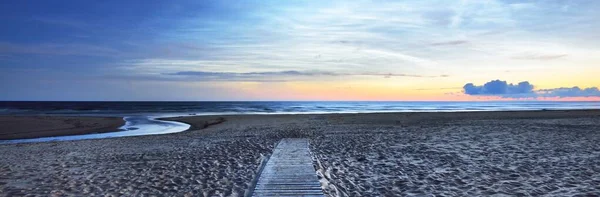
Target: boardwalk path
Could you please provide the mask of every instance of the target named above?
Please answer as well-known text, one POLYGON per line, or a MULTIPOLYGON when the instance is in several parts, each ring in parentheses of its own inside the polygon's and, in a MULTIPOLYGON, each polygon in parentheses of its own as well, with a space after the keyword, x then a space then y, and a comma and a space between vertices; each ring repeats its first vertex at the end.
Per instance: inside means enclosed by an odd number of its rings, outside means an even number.
POLYGON ((308 139, 302 138, 288 138, 282 139, 275 149, 272 155, 265 166, 259 178, 254 191, 253 196, 318 196, 322 197, 323 193, 315 171, 309 151, 308 139))

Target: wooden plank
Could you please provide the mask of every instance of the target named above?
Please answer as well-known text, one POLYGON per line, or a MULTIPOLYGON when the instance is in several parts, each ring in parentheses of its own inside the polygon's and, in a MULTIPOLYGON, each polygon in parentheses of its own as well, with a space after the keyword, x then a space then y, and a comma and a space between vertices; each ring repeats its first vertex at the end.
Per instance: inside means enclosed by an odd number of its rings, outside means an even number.
POLYGON ((255 187, 252 196, 309 196, 322 197, 324 196, 314 168, 310 154, 308 139, 304 138, 287 138, 281 140, 275 149, 273 153, 264 167, 255 187))

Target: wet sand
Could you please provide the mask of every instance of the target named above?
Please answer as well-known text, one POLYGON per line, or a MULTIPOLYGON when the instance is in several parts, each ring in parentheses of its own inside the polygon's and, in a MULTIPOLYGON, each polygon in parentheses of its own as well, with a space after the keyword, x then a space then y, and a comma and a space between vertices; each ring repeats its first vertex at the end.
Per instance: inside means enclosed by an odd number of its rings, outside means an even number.
POLYGON ((22 139, 57 136, 76 135, 105 132, 116 131, 125 124, 124 118, 116 117, 71 117, 49 116, 0 116, 0 140, 22 139))
POLYGON ((494 112, 456 113, 408 113, 297 115, 249 115, 169 118, 191 124, 192 130, 174 134, 106 139, 26 144, 0 145, 0 196, 31 194, 35 196, 86 196, 106 194, 132 196, 154 195, 159 196, 243 196, 257 174, 258 166, 272 151, 276 142, 282 138, 304 137, 309 139, 317 174, 327 196, 486 196, 496 194, 514 196, 551 196, 600 195, 600 122, 600 110, 578 111, 494 112))

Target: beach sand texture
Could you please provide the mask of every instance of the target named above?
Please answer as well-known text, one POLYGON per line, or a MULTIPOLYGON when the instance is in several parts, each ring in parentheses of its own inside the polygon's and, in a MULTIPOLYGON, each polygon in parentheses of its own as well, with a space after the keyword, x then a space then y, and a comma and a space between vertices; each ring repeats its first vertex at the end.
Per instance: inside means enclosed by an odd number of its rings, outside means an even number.
POLYGON ((600 111, 582 111, 439 113, 338 114, 322 115, 253 115, 170 118, 192 124, 193 128, 198 128, 219 117, 224 117, 225 121, 200 130, 193 130, 175 134, 92 140, 26 144, 0 145, 0 196, 21 196, 28 194, 35 196, 76 196, 109 195, 142 196, 146 195, 167 196, 244 196, 252 182, 256 178, 259 165, 272 152, 275 145, 282 138, 308 138, 318 177, 326 196, 418 196, 429 195, 452 196, 484 196, 496 194, 515 196, 551 196, 600 195, 600 122, 600 111))

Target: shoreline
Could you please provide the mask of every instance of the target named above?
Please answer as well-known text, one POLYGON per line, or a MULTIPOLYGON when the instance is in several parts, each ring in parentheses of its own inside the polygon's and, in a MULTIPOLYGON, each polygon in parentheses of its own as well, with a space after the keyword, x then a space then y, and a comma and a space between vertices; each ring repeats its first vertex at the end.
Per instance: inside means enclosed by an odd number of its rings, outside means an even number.
POLYGON ((176 117, 167 119, 190 123, 192 130, 170 134, 85 140, 0 145, 3 157, 0 161, 0 196, 50 195, 65 196, 117 195, 134 196, 248 196, 251 190, 250 186, 259 174, 260 165, 268 158, 277 142, 284 138, 308 138, 317 177, 326 196, 491 196, 497 194, 513 196, 567 196, 600 194, 600 165, 597 161, 600 157, 600 110, 573 111, 430 113, 329 114, 325 115, 247 115, 176 117), (225 121, 218 124, 207 124, 222 116, 225 121))
MULTIPOLYGON (((392 116, 396 118, 400 121, 410 119, 433 119, 448 120, 460 118, 479 119, 503 119, 507 118, 511 119, 536 118, 559 118, 564 116, 577 117, 581 117, 600 116, 600 109, 579 109, 575 110, 534 110, 512 111, 463 111, 421 112, 379 112, 337 113, 312 113, 290 114, 234 114, 212 115, 191 115, 156 118, 158 120, 173 121, 191 125, 188 129, 180 132, 199 130, 225 122, 230 118, 238 119, 264 117, 270 118, 311 117, 317 116, 322 118, 331 119, 344 116, 351 117, 361 117, 369 119, 384 116, 392 116)), ((122 127, 127 126, 124 117, 106 116, 89 116, 59 115, 54 114, 52 115, 0 115, 0 125, 5 126, 0 132, 0 140, 11 140, 30 139, 48 137, 56 137, 116 132, 123 131, 122 127), (46 129, 40 129, 41 126, 46 129)))
POLYGON ((95 117, 73 116, 45 116, 37 115, 33 116, 17 115, 2 115, 0 118, 0 126, 3 126, 0 130, 0 140, 31 139, 35 138, 80 135, 99 133, 106 133, 118 131, 121 131, 120 127, 125 126, 126 121, 121 117, 95 117))
MULTIPOLYGON (((183 132, 205 129, 209 126, 219 126, 219 124, 206 124, 221 118, 225 120, 221 121, 226 124, 230 120, 234 120, 238 121, 243 120, 266 119, 282 120, 300 118, 336 120, 342 118, 366 119, 369 121, 374 121, 381 124, 386 122, 391 123, 401 123, 414 122, 420 120, 431 120, 435 119, 448 121, 459 119, 484 120, 489 119, 531 119, 576 118, 600 117, 600 109, 579 109, 577 110, 537 110, 515 111, 495 111, 441 112, 383 112, 361 113, 333 113, 311 114, 239 114, 176 116, 172 117, 158 118, 161 120, 175 121, 191 125, 189 129, 183 132)), ((283 122, 272 122, 278 124, 283 122)), ((355 121, 355 123, 360 123, 360 121, 355 121)))

